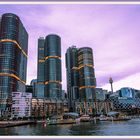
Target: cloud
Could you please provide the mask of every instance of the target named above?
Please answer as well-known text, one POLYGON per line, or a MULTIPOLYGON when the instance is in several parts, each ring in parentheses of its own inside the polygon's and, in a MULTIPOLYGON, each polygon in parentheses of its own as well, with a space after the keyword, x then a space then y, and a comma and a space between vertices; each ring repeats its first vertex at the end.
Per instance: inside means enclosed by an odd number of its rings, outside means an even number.
MULTIPOLYGON (((139 84, 140 74, 140 73, 135 73, 137 74, 134 74, 125 78, 122 79, 118 81, 113 83, 113 87, 114 91, 115 91, 123 87, 131 87, 136 89, 140 89, 139 86, 140 82, 139 84)), ((105 84, 103 87, 103 88, 108 90, 111 91, 111 89, 110 84, 105 84)))
MULTIPOLYGON (((61 36, 62 44, 62 70, 63 88, 66 89, 66 81, 65 58, 65 53, 68 47, 72 45, 76 45, 77 47, 81 47, 88 46, 93 48, 95 68, 95 72, 97 80, 97 86, 102 87, 108 83, 108 79, 111 75, 116 83, 120 84, 123 79, 131 78, 140 71, 140 58, 139 60, 140 48, 139 46, 140 42, 140 33, 139 29, 140 21, 139 17, 140 13, 140 5, 101 5, 89 4, 84 5, 72 4, 66 5, 68 4, 60 5, 62 4, 55 5, 48 4, 44 5, 1 5, 0 13, 8 12, 12 12, 18 15, 21 19, 29 34, 29 48, 28 55, 29 53, 28 66, 27 82, 29 83, 34 78, 36 78, 37 72, 37 39, 41 36, 45 37, 47 35, 51 33, 55 33, 61 36)), ((135 84, 130 85, 135 87, 135 84)), ((139 80, 137 77, 137 83, 139 80)))

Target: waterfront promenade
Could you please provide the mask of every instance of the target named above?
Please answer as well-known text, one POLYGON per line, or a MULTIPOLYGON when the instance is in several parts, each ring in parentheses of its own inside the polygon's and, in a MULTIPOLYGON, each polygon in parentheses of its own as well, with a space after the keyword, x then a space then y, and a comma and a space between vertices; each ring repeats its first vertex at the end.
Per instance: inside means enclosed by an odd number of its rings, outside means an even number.
POLYGON ((35 121, 24 120, 26 121, 20 120, 22 121, 19 120, 17 121, 0 121, 0 128, 7 127, 11 127, 23 125, 33 124, 37 124, 36 123, 35 121))

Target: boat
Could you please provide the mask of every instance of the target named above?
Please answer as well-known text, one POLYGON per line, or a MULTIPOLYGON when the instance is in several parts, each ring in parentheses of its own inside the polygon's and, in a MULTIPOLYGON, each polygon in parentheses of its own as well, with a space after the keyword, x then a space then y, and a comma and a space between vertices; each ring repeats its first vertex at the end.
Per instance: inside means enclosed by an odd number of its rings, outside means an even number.
POLYGON ((131 120, 131 119, 125 116, 122 116, 121 113, 114 111, 112 111, 107 114, 109 117, 108 116, 108 121, 126 121, 131 120))
POLYGON ((109 118, 103 115, 102 114, 99 118, 99 121, 107 121, 108 119, 109 118))
POLYGON ((80 118, 80 122, 86 122, 90 121, 90 116, 88 115, 82 115, 80 118))
POLYGON ((47 120, 47 123, 50 125, 58 125, 69 124, 73 124, 78 123, 79 114, 78 113, 70 112, 68 113, 64 113, 63 116, 59 117, 53 117, 49 120, 47 120))

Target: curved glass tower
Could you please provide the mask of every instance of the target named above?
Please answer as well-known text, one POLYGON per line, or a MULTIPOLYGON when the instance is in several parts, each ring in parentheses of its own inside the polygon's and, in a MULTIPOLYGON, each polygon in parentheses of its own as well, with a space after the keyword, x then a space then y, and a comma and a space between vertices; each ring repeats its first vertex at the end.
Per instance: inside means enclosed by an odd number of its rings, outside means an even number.
POLYGON ((79 90, 78 83, 78 56, 77 58, 78 54, 78 48, 77 50, 76 46, 72 46, 68 48, 66 54, 66 64, 67 80, 67 91, 69 100, 68 104, 70 111, 76 111, 74 110, 75 106, 75 102, 78 98, 79 100, 79 94, 78 90, 79 92, 78 88, 79 90))
POLYGON ((18 16, 14 14, 10 13, 5 13, 7 14, 3 14, 0 23, 0 105, 1 115, 3 110, 4 112, 8 104, 9 106, 10 104, 10 102, 8 102, 11 96, 11 93, 17 91, 25 91, 26 74, 27 64, 27 59, 28 39, 28 35, 25 29, 18 16))
POLYGON ((61 80, 62 82, 61 75, 61 40, 59 36, 57 35, 52 34, 47 36, 46 36, 44 48, 45 50, 45 73, 44 71, 45 77, 45 97, 53 99, 60 99, 62 90, 61 80))
POLYGON ((93 55, 92 49, 88 47, 83 47, 78 50, 78 61, 79 77, 79 90, 80 100, 83 101, 90 101, 95 100, 95 86, 96 86, 94 70, 93 55))
POLYGON ((37 97, 40 98, 44 97, 44 70, 45 62, 44 47, 45 39, 42 37, 41 36, 38 40, 38 61, 37 76, 37 97))

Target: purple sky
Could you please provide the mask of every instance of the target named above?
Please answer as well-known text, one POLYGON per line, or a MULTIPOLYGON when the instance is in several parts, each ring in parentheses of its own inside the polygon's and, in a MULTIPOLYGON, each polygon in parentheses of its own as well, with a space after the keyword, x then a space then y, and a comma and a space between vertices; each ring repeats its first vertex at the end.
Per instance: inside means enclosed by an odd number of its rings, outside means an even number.
POLYGON ((61 37, 62 41, 62 74, 63 72, 62 81, 63 89, 66 89, 66 81, 65 58, 65 53, 68 47, 72 45, 76 45, 78 47, 83 47, 87 46, 93 48, 95 68, 95 73, 97 80, 97 87, 102 87, 110 90, 110 86, 108 84, 108 80, 111 75, 114 81, 114 89, 116 90, 122 87, 131 87, 135 88, 140 89, 140 5, 97 5, 93 4, 87 5, 86 4, 82 5, 75 4, 69 5, 59 4, 57 5, 0 5, 0 14, 11 12, 17 14, 21 19, 23 23, 29 34, 28 68, 27 77, 27 83, 29 84, 32 79, 36 78, 37 72, 37 39, 42 36, 46 37, 45 36, 51 33, 56 33, 61 37))

